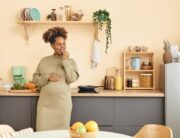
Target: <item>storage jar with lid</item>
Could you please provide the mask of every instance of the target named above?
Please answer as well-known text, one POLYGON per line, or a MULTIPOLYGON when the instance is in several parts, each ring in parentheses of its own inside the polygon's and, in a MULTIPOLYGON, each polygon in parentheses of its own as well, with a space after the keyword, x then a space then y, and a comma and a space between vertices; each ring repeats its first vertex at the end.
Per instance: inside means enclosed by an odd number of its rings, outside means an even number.
POLYGON ((139 80, 133 79, 132 82, 132 87, 136 88, 139 87, 139 80))
POLYGON ((148 88, 152 87, 152 74, 148 73, 146 74, 140 74, 140 85, 141 87, 148 88))
POLYGON ((140 61, 140 57, 132 57, 131 60, 131 68, 134 70, 140 70, 140 65, 141 67, 140 61))

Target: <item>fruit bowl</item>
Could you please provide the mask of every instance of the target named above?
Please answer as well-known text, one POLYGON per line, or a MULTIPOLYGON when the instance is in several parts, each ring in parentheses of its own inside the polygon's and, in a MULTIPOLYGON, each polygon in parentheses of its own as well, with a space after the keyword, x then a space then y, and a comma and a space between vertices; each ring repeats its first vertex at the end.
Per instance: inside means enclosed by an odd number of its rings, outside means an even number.
POLYGON ((69 130, 69 131, 71 138, 97 138, 97 136, 99 131, 91 132, 81 133, 77 133, 71 130, 69 130))

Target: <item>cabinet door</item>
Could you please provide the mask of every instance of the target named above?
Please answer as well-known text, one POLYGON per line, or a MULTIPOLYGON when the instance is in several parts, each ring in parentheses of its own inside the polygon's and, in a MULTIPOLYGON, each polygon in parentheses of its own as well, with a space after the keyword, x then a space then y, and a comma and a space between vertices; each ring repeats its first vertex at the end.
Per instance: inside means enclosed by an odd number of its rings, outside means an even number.
POLYGON ((138 126, 142 127, 145 124, 153 124, 151 123, 160 124, 164 124, 164 98, 120 98, 116 98, 115 101, 115 117, 114 124, 117 126, 138 126))
POLYGON ((13 127, 16 131, 22 129, 29 127, 31 127, 31 97, 9 97, 3 96, 1 97, 0 98, 0 124, 7 124, 13 127))
POLYGON ((71 123, 73 123, 77 121, 81 121, 85 123, 86 122, 90 120, 95 120, 100 125, 112 125, 113 123, 113 98, 106 98, 88 97, 73 97, 73 108, 72 112, 71 123))
POLYGON ((31 125, 34 130, 36 130, 36 118, 37 108, 37 104, 39 97, 37 96, 33 97, 31 97, 31 112, 32 110, 31 114, 32 116, 31 121, 31 125))

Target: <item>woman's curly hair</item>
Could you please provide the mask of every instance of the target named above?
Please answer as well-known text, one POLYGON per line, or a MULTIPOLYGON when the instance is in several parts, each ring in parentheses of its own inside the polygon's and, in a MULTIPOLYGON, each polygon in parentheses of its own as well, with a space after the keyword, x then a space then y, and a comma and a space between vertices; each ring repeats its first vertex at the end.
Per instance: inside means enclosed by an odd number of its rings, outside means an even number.
POLYGON ((43 38, 46 43, 50 42, 52 45, 55 41, 56 37, 63 37, 66 41, 67 37, 67 30, 66 32, 65 28, 61 27, 54 27, 49 29, 43 34, 43 38))

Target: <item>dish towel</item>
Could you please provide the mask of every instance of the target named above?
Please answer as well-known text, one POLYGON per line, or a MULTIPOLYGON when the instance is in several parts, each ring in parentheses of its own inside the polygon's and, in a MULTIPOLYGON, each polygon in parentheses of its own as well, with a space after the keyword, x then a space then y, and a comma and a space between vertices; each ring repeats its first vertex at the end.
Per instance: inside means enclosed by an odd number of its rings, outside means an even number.
POLYGON ((91 64, 92 69, 95 69, 100 61, 100 50, 99 46, 100 42, 99 41, 95 39, 94 44, 92 49, 91 60, 92 63, 91 64))
POLYGON ((34 132, 32 128, 25 128, 27 129, 23 129, 19 131, 10 133, 7 133, 0 135, 0 138, 12 138, 16 136, 27 134, 30 134, 34 132))

